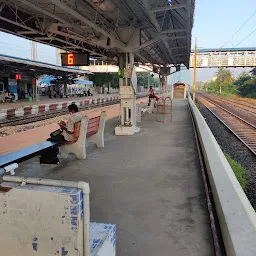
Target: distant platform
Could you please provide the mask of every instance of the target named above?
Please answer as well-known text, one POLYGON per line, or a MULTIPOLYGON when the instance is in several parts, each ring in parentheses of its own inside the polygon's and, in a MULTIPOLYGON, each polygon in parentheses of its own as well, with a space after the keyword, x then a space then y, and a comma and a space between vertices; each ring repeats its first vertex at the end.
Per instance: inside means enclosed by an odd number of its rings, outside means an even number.
POLYGON ((35 101, 29 102, 28 99, 22 100, 18 100, 17 102, 11 103, 0 103, 0 110, 3 109, 21 108, 21 107, 37 105, 42 105, 56 103, 61 102, 72 101, 76 101, 88 99, 107 98, 109 98, 115 96, 119 96, 119 94, 118 93, 114 93, 112 94, 96 94, 93 96, 83 97, 79 97, 59 98, 50 98, 47 96, 41 96, 39 101, 35 101))

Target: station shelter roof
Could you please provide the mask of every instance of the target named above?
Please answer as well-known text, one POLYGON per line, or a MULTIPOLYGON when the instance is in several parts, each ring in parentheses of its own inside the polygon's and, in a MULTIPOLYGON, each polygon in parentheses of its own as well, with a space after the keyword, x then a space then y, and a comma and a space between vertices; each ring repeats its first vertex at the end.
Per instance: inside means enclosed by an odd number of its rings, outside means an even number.
POLYGON ((27 59, 11 56, 0 54, 0 77, 12 74, 19 73, 23 74, 23 73, 28 76, 38 75, 39 76, 44 74, 56 76, 71 75, 84 75, 93 74, 89 71, 88 71, 80 69, 68 67, 63 67, 56 65, 38 61, 35 61, 27 59))

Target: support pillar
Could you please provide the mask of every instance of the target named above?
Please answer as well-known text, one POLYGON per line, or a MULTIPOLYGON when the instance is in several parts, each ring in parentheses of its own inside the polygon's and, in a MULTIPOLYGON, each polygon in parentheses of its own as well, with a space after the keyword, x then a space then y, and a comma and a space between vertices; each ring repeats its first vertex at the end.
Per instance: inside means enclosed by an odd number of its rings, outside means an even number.
MULTIPOLYGON (((123 55, 125 59, 125 64, 124 77, 119 79, 120 91, 120 125, 115 128, 115 135, 132 135, 136 132, 139 132, 140 128, 136 126, 136 99, 137 83, 137 79, 136 72, 134 64, 134 54, 132 53, 123 55)), ((122 66, 119 67, 122 68, 122 66)))

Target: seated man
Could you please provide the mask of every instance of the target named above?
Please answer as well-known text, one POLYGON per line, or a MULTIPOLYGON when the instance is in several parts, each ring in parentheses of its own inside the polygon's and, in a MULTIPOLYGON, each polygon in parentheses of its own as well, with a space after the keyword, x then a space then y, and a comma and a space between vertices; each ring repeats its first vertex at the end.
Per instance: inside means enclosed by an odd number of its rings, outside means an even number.
MULTIPOLYGON (((58 146, 62 145, 69 142, 74 142, 78 139, 77 134, 79 133, 75 131, 75 124, 82 121, 82 117, 81 113, 78 112, 78 107, 74 104, 70 104, 68 108, 70 115, 67 122, 62 121, 59 123, 60 129, 50 134, 51 138, 47 139, 47 141, 56 142, 57 142, 58 146)), ((46 150, 42 152, 40 160, 41 165, 42 164, 58 164, 59 162, 57 155, 59 152, 58 148, 52 148, 46 150)))
POLYGON ((72 104, 68 106, 68 108, 70 115, 68 119, 67 123, 66 123, 63 121, 60 122, 59 125, 61 129, 60 129, 56 131, 51 134, 51 138, 47 139, 47 141, 57 142, 60 145, 65 143, 66 142, 70 142, 75 141, 78 139, 74 137, 75 125, 75 123, 80 122, 82 118, 81 112, 80 114, 78 111, 78 107, 74 104, 72 104))

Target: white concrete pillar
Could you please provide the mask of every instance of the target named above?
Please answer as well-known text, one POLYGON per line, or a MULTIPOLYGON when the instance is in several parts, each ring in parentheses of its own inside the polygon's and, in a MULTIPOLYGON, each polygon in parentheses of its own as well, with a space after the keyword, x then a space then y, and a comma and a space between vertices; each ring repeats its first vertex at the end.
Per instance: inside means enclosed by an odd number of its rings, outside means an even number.
POLYGON ((115 128, 115 135, 132 135, 140 129, 136 125, 136 96, 137 84, 137 80, 134 63, 134 53, 127 53, 123 55, 125 58, 125 73, 124 78, 120 78, 119 82, 120 86, 120 113, 121 117, 120 118, 121 124, 115 128))

